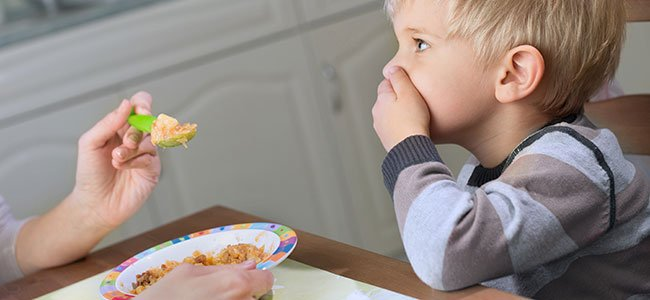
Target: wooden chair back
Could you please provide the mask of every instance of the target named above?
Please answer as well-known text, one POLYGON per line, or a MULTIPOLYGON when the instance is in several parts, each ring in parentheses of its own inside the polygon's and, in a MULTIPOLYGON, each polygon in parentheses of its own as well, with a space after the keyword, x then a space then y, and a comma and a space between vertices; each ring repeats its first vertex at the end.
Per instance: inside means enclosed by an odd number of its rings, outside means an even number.
MULTIPOLYGON (((617 137, 624 153, 629 154, 633 154, 650 155, 650 94, 644 94, 642 95, 628 95, 596 102, 592 102, 585 105, 585 113, 589 119, 593 121, 597 126, 607 128, 613 131, 617 137)), ((628 17, 628 22, 639 22, 650 21, 650 0, 626 0, 628 17)), ((648 75, 650 78, 650 70, 648 70, 648 75)))

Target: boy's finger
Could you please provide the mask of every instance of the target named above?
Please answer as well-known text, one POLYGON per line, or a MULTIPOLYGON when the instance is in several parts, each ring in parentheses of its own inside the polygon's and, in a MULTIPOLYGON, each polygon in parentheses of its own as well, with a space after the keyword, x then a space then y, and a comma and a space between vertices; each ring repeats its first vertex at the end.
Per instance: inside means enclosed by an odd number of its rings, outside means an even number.
POLYGON ((140 91, 132 96, 131 99, 131 103, 135 108, 136 115, 137 114, 149 115, 151 114, 152 104, 152 97, 149 93, 142 91, 140 91))
POLYGON ((394 94, 395 92, 391 83, 388 79, 384 79, 378 86, 377 90, 377 94, 379 95, 384 94, 394 94))
POLYGON ((123 100, 118 107, 118 108, 111 112, 98 122, 88 131, 81 137, 80 143, 93 148, 98 148, 104 146, 108 140, 114 137, 119 129, 125 124, 130 112, 130 106, 129 101, 123 100))
POLYGON ((419 95, 419 93, 413 84, 406 72, 401 68, 396 66, 392 66, 388 71, 389 75, 389 79, 392 86, 399 99, 403 96, 411 97, 414 95, 419 95))

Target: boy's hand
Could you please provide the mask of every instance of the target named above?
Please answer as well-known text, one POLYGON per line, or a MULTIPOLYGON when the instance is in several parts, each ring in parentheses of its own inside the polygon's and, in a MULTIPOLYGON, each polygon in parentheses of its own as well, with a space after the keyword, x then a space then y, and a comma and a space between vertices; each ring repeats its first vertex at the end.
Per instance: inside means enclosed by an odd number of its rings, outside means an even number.
POLYGON ((389 151, 396 145, 408 137, 414 135, 422 135, 429 136, 430 114, 426 103, 411 81, 405 71, 401 68, 394 66, 388 70, 389 78, 384 80, 379 84, 377 94, 377 99, 372 111, 374 121, 373 126, 385 149, 389 151))
POLYGON ((159 156, 148 135, 144 135, 127 124, 127 119, 133 106, 137 114, 150 114, 152 98, 147 92, 138 92, 130 100, 124 100, 117 109, 106 116, 80 138, 76 182, 75 186, 70 198, 75 202, 76 206, 88 213, 93 221, 93 225, 110 230, 124 222, 140 208, 153 190, 159 178, 161 167, 159 156))

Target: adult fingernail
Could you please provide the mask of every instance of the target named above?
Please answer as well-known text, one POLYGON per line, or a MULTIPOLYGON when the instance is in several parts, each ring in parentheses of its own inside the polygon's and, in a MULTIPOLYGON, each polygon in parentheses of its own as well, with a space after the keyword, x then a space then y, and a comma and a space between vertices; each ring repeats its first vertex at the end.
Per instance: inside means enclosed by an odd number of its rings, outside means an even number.
POLYGON ((140 104, 146 103, 150 103, 151 101, 151 95, 148 93, 143 91, 139 91, 141 92, 138 92, 131 97, 131 99, 135 101, 139 100, 140 104))
POLYGON ((135 143, 138 143, 139 142, 139 138, 137 134, 130 134, 128 138, 135 143))
POLYGON ((147 100, 150 96, 149 93, 148 93, 144 91, 140 91, 136 93, 135 93, 133 97, 138 98, 143 100, 147 100))
POLYGON ((124 150, 122 149, 118 149, 116 150, 116 154, 120 159, 124 159, 124 150))

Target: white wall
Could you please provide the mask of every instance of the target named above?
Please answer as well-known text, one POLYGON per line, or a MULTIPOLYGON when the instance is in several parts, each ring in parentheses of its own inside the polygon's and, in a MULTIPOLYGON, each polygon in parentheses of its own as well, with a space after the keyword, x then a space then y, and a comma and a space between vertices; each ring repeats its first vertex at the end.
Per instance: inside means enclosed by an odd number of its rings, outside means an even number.
POLYGON ((619 68, 616 76, 626 94, 650 93, 650 22, 640 22, 636 23, 629 23, 627 29, 627 37, 623 51, 619 68))

